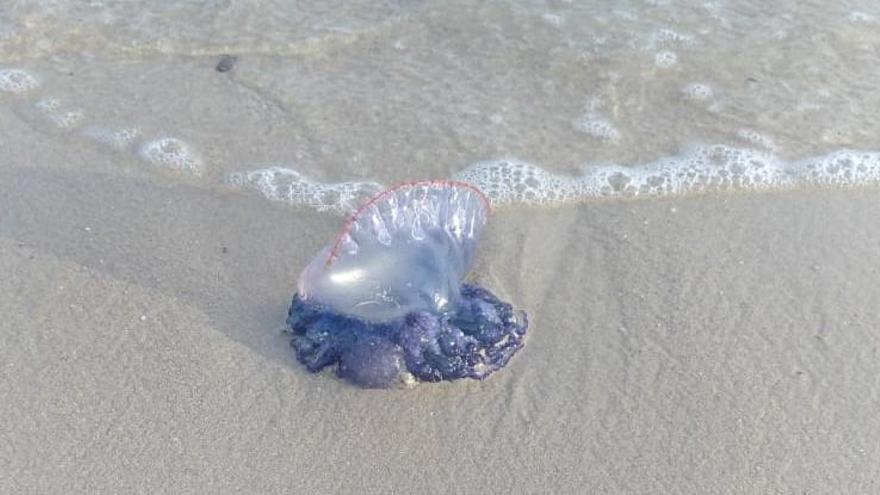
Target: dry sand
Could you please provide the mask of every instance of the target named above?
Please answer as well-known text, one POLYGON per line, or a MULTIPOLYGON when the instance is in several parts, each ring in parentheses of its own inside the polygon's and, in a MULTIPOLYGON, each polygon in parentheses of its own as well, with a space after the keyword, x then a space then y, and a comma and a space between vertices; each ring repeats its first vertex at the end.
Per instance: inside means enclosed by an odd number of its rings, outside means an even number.
POLYGON ((592 203, 560 210, 502 210, 492 218, 473 277, 532 314, 527 345, 505 370, 485 381, 420 385, 413 390, 364 391, 329 376, 310 375, 297 365, 280 330, 298 270, 334 232, 338 218, 278 206, 249 195, 217 193, 181 183, 27 166, 0 169, 0 315, 2 378, 0 382, 0 491, 7 493, 138 492, 471 493, 871 493, 880 490, 880 363, 878 353, 880 230, 877 190, 821 191, 592 203))

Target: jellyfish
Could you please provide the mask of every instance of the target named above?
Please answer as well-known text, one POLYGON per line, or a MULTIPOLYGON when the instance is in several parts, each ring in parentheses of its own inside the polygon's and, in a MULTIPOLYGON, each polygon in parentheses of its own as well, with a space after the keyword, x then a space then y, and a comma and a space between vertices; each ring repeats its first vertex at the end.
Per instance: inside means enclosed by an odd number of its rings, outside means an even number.
POLYGON ((351 216, 334 239, 303 270, 286 319, 298 361, 313 373, 329 367, 340 376, 366 388, 384 388, 423 381, 433 382, 463 378, 483 379, 504 366, 522 346, 528 325, 527 316, 477 284, 462 282, 471 267, 476 247, 490 211, 489 201, 478 189, 468 183, 438 180, 413 182, 395 186, 369 199, 351 216))

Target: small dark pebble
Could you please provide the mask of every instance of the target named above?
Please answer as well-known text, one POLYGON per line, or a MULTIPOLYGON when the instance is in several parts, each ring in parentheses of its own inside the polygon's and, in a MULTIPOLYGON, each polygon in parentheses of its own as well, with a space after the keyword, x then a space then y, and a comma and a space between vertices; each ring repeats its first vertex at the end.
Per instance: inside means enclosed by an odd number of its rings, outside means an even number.
POLYGON ((227 72, 232 70, 237 61, 237 57, 230 55, 226 54, 221 56, 215 68, 219 72, 227 72))
POLYGON ((224 254, 228 253, 228 248, 224 246, 222 247, 221 248, 221 252, 224 254))

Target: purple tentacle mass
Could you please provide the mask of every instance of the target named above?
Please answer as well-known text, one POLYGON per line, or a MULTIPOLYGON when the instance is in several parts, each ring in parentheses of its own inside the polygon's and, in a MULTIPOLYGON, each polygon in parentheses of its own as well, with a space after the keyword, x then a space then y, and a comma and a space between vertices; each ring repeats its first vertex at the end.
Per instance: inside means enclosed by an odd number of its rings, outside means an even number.
POLYGON ((339 375, 363 387, 382 388, 395 385, 408 373, 420 381, 434 381, 468 378, 482 379, 504 366, 517 350, 521 349, 528 324, 524 311, 515 311, 488 291, 476 285, 462 284, 459 303, 453 313, 441 315, 425 311, 411 313, 398 320, 386 323, 372 323, 340 314, 318 303, 309 302, 298 295, 294 297, 287 322, 293 333, 292 345, 296 351, 297 358, 309 371, 316 372, 326 367, 335 367, 339 375))

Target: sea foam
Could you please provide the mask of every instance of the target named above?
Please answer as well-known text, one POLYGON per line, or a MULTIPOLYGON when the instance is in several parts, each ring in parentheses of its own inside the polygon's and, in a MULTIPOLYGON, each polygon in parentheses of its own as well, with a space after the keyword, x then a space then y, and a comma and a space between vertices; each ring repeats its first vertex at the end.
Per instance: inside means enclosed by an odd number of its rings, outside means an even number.
POLYGON ((271 200, 312 207, 320 211, 330 211, 341 214, 349 213, 355 210, 363 200, 385 189, 377 182, 351 182, 323 183, 309 178, 290 168, 279 166, 270 166, 250 171, 237 172, 227 176, 227 182, 236 186, 255 189, 271 200))
POLYGON ((669 51, 661 51, 655 55, 655 65, 659 68, 663 69, 667 69, 672 67, 678 63, 678 58, 675 52, 669 51))
POLYGON ((39 100, 34 103, 34 107, 50 122, 60 129, 70 129, 79 125, 85 118, 85 113, 82 109, 76 108, 70 108, 64 105, 59 99, 52 97, 48 97, 39 100))
MULTIPOLYGON (((779 191, 805 187, 856 187, 880 184, 880 152, 842 149, 827 154, 788 162, 769 151, 720 145, 692 146, 679 154, 636 165, 600 164, 584 164, 581 174, 571 175, 553 173, 537 165, 515 158, 504 158, 477 162, 452 175, 451 179, 469 183, 480 189, 495 207, 514 205, 538 205, 553 206, 606 198, 677 196, 705 193, 779 191)), ((227 181, 234 185, 258 190, 269 199, 344 214, 351 213, 369 196, 383 189, 380 184, 373 182, 350 182, 324 183, 307 178, 294 170, 282 167, 270 167, 251 171, 231 174, 227 181)))
POLYGON ((104 145, 118 151, 123 151, 128 149, 140 135, 140 130, 134 127, 112 128, 101 126, 89 126, 82 130, 82 135, 96 142, 104 145))
POLYGON ((163 137, 146 142, 140 147, 139 154, 144 161, 159 166, 191 173, 195 175, 201 175, 204 170, 204 163, 198 152, 188 143, 173 137, 163 137))
POLYGON ((11 93, 25 93, 37 88, 40 84, 39 78, 35 75, 25 70, 14 68, 4 68, 0 67, 0 91, 11 93))
MULTIPOLYGON (((452 175, 452 179, 474 185, 484 193, 494 207, 513 205, 534 205, 555 206, 606 198, 677 196, 706 193, 776 191, 807 187, 857 187, 880 184, 880 152, 843 149, 826 154, 794 161, 783 160, 769 151, 720 145, 692 146, 678 155, 663 157, 642 165, 586 164, 579 175, 557 174, 531 163, 515 158, 504 158, 477 162, 452 175)), ((367 198, 383 189, 382 185, 375 182, 348 182, 326 183, 310 179, 290 168, 271 167, 231 174, 227 179, 230 184, 259 191, 268 199, 343 214, 351 213, 367 198)))
POLYGON ((803 186, 860 186, 880 183, 880 151, 838 150, 825 155, 787 162, 766 151, 717 145, 692 147, 682 154, 658 159, 652 162, 635 166, 605 165, 586 165, 581 175, 555 174, 533 164, 512 158, 478 162, 454 175, 455 179, 470 183, 481 189, 495 206, 515 204, 540 204, 547 205, 609 197, 670 196, 727 191, 731 190, 750 191, 784 190, 803 186))

